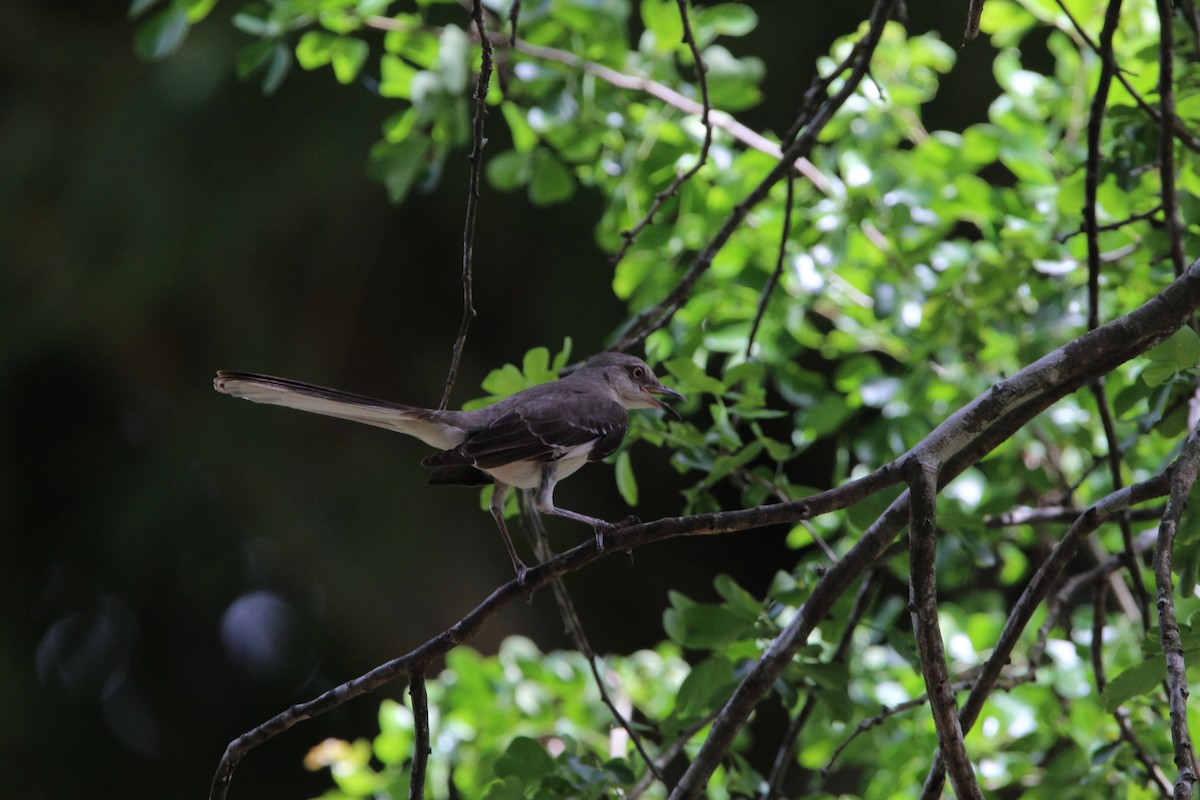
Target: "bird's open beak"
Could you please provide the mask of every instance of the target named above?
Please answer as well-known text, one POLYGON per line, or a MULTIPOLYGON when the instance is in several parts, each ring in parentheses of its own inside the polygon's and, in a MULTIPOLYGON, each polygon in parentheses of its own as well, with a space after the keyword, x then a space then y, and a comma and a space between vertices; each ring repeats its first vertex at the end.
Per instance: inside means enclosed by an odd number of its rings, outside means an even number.
POLYGON ((686 399, 680 392, 659 384, 642 387, 642 391, 646 394, 649 401, 653 406, 668 412, 677 418, 682 420, 682 416, 672 407, 667 404, 654 395, 664 395, 679 401, 685 401, 686 399))

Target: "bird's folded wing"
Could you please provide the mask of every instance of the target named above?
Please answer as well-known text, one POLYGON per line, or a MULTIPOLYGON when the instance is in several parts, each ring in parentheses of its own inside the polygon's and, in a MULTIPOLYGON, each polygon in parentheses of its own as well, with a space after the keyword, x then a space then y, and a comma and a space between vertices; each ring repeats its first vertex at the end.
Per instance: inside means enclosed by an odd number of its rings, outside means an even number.
POLYGON ((256 402, 277 405, 381 427, 411 435, 439 449, 453 448, 465 440, 465 431, 441 420, 440 412, 395 403, 292 380, 253 373, 219 371, 213 386, 222 393, 256 402))
POLYGON ((514 408, 493 420, 486 428, 471 432, 460 446, 452 450, 427 457, 422 463, 427 466, 446 466, 456 464, 470 464, 482 470, 493 469, 518 462, 554 461, 583 448, 589 448, 588 460, 597 460, 611 454, 620 444, 627 426, 627 413, 619 403, 581 395, 567 395, 556 399, 553 403, 537 402, 514 408))

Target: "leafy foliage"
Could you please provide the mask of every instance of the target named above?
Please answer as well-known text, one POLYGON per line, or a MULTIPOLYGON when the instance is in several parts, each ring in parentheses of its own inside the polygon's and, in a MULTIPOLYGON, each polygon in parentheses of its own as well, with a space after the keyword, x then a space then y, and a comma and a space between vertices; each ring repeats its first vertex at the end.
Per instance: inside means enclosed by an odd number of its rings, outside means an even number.
MULTIPOLYGON (((1086 123, 1101 61, 1057 3, 1040 0, 990 0, 982 24, 997 49, 993 72, 1001 90, 986 119, 959 132, 926 130, 921 113, 956 60, 952 46, 889 22, 864 82, 826 128, 810 160, 825 181, 798 180, 787 231, 782 183, 736 229, 668 324, 645 339, 646 351, 691 401, 686 421, 634 420, 636 436, 670 451, 673 467, 692 481, 679 510, 691 514, 812 494, 806 460, 816 451, 835 454, 824 485, 839 484, 893 459, 972 398, 1087 329, 1087 241, 1079 233, 1085 199, 1086 123), (752 342, 749 335, 784 240, 783 269, 752 342), (1053 65, 1044 73, 1025 64, 1036 31, 1053 65)), ((586 190, 604 201, 595 230, 597 246, 614 253, 674 176, 694 165, 705 131, 694 106, 699 93, 677 6, 665 0, 546 0, 521 5, 516 46, 500 26, 512 6, 486 2, 501 59, 487 99, 507 129, 506 148, 488 152, 485 174, 494 188, 546 206, 586 190), (625 85, 613 76, 668 89, 691 106, 625 85)), ((1170 764, 1170 739, 1159 719, 1163 670, 1156 634, 1127 613, 1092 620, 1093 608, 1068 606, 1061 619, 1038 619, 967 742, 984 788, 1032 797, 1153 796, 1146 765, 1112 712, 1121 711, 1150 760, 1170 764), (1102 692, 1087 665, 1095 647, 1112 678, 1102 692)), ((245 5, 233 22, 251 38, 238 67, 275 92, 293 59, 304 70, 331 69, 338 82, 369 81, 395 108, 370 156, 371 168, 397 204, 438 179, 447 158, 469 143, 471 86, 481 55, 463 20, 435 0, 278 0, 245 5)), ((494 659, 458 648, 432 690, 434 794, 488 798, 613 796, 631 790, 647 769, 624 737, 618 738, 578 653, 540 654, 528 641, 510 640, 494 659)), ((1096 397, 1081 392, 1066 398, 944 489, 940 502, 939 592, 952 674, 969 674, 994 645, 1014 600, 1059 532, 1053 525, 993 526, 987 520, 1019 506, 1088 506, 1114 489, 1096 397)), ((774 688, 773 702, 792 714, 812 702, 808 727, 791 756, 811 797, 835 784, 868 799, 907 795, 923 781, 937 739, 929 716, 906 706, 925 691, 905 613, 906 562, 880 564, 880 595, 848 629, 851 598, 845 598, 774 688), (863 728, 881 709, 907 707, 863 728)), ((662 621, 667 640, 653 651, 604 659, 634 709, 640 734, 660 751, 677 739, 697 741, 746 668, 796 613, 829 558, 843 555, 883 509, 887 496, 818 518, 790 532, 796 563, 779 573, 767 597, 754 597, 726 576, 715 581, 716 603, 671 594, 662 621)), ((1103 320, 1144 303, 1172 278, 1163 226, 1151 212, 1161 204, 1156 132, 1129 91, 1114 83, 1103 125, 1097 212, 1105 264, 1098 297, 1103 320)), ((611 287, 633 314, 661 300, 776 160, 719 127, 707 163, 670 198, 616 266, 611 287)), ((1156 475, 1177 451, 1200 361, 1200 339, 1186 327, 1146 355, 1107 374, 1102 395, 1113 409, 1125 481, 1156 475)), ((336 797, 405 796, 413 742, 411 711, 386 700, 374 744, 325 743, 311 761, 331 768, 336 797)), ((758 21, 750 6, 723 3, 690 11, 714 107, 731 113, 761 102, 762 61, 733 52, 758 21)), ((1155 98, 1157 18, 1150 0, 1127 0, 1115 41, 1115 56, 1134 91, 1155 98)), ((149 58, 170 54, 212 4, 175 1, 143 22, 135 46, 149 58)), ((540 348, 487 377, 484 403, 550 378, 569 360, 570 342, 556 358, 540 348)), ((755 761, 747 732, 708 788, 714 798, 762 792, 770 766, 755 761)), ((1182 586, 1191 592, 1200 560, 1200 533, 1190 512, 1175 553, 1182 586)), ((1197 155, 1178 147, 1179 200, 1186 221, 1200 205, 1197 155)), ((857 34, 837 41, 816 67, 837 89, 857 34)), ((1179 69, 1180 114, 1186 125, 1200 120, 1191 61, 1179 69)), ((616 456, 618 489, 634 505, 640 492, 628 450, 616 456)), ((1106 4, 1079 0, 1067 5, 1085 29, 1098 30, 1106 4)), ((1098 533, 1097 553, 1122 550, 1121 531, 1114 525, 1098 533)), ((1189 661, 1200 645, 1185 628, 1189 661)))

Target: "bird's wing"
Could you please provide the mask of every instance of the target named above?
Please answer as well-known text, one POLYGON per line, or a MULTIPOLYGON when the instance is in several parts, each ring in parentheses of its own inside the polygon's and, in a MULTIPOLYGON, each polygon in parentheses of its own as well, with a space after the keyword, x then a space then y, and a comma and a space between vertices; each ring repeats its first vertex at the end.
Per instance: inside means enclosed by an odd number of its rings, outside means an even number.
POLYGON ((220 371, 214 381, 214 388, 223 393, 257 402, 282 406, 385 428, 411 435, 434 447, 445 450, 459 446, 467 436, 465 431, 443 419, 447 415, 437 411, 398 404, 293 380, 253 373, 220 371))
POLYGON ((445 466, 457 464, 470 464, 481 470, 488 470, 519 462, 541 462, 554 461, 589 446, 588 460, 605 458, 619 446, 627 427, 627 413, 620 403, 579 393, 556 396, 553 402, 534 402, 518 404, 493 420, 486 427, 469 433, 465 441, 455 449, 428 457, 422 463, 427 466, 445 466))

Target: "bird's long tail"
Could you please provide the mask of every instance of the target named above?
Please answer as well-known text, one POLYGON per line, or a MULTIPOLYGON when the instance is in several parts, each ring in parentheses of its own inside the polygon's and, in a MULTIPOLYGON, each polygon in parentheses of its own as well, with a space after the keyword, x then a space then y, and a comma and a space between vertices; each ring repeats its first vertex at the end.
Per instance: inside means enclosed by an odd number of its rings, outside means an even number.
POLYGON ((465 431, 446 421, 444 412, 399 404, 283 378, 247 372, 219 371, 213 386, 219 392, 260 403, 277 405, 380 427, 411 435, 440 450, 453 449, 465 439, 465 431))

